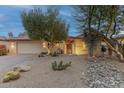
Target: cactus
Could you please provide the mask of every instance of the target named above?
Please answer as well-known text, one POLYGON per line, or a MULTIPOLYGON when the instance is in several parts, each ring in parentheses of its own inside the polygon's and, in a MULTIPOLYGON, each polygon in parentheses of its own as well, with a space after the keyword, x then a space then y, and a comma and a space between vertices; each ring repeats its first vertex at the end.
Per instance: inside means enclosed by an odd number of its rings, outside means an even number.
POLYGON ((55 71, 59 71, 64 70, 68 67, 71 66, 71 62, 72 64, 71 60, 69 63, 63 63, 63 61, 60 61, 57 65, 57 62, 55 60, 52 64, 52 69, 55 71))
POLYGON ((52 66, 53 70, 56 70, 57 68, 56 69, 57 65, 57 64, 55 60, 53 64, 52 62, 52 66))

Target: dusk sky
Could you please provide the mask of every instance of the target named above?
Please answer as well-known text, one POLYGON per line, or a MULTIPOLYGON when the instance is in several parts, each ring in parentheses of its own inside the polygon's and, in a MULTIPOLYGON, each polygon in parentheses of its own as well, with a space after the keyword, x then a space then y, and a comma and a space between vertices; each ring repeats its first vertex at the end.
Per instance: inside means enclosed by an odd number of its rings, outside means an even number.
MULTIPOLYGON (((27 6, 23 5, 19 6, 10 5, 8 6, 0 5, 0 36, 7 36, 9 31, 10 32, 11 32, 15 35, 13 36, 17 36, 20 32, 21 33, 25 31, 21 21, 21 17, 20 16, 21 12, 25 10, 27 11, 34 8, 35 7, 39 7, 43 9, 44 10, 45 10, 49 7, 51 6, 44 6, 46 5, 40 6, 27 6)), ((78 34, 78 31, 77 33, 75 22, 73 17, 72 16, 73 10, 71 6, 54 6, 58 8, 59 8, 60 12, 60 16, 68 23, 70 24, 69 35, 74 36, 78 34)))

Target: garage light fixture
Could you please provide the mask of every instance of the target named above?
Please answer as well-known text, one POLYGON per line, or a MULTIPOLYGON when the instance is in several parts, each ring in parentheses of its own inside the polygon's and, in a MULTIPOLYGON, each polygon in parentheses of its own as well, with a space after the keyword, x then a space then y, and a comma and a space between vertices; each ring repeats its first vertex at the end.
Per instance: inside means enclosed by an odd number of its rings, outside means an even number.
POLYGON ((15 48, 15 46, 13 42, 11 44, 11 48, 15 48))

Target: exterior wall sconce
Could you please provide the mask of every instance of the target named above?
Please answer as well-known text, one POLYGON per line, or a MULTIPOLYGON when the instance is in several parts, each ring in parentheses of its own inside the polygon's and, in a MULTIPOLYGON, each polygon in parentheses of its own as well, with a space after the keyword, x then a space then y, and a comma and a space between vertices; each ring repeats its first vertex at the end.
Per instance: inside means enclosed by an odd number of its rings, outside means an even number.
POLYGON ((15 48, 15 46, 13 42, 11 44, 11 48, 15 48))

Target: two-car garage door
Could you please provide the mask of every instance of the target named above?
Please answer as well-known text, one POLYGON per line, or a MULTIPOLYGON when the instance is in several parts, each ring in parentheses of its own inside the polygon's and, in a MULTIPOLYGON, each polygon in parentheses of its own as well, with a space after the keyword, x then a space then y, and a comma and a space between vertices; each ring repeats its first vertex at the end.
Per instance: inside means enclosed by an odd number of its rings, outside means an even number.
POLYGON ((43 49, 42 44, 40 42, 36 41, 19 41, 17 44, 17 53, 20 54, 39 54, 43 49))

